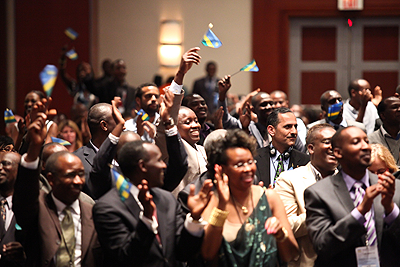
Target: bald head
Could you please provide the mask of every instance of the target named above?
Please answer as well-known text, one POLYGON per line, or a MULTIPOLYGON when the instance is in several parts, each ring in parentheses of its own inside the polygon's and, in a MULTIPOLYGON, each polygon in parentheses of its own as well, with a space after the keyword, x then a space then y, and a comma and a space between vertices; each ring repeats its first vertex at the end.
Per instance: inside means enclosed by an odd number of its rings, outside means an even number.
POLYGON ((117 153, 116 155, 118 156, 120 150, 124 145, 124 144, 135 141, 140 140, 141 140, 140 136, 136 133, 132 131, 124 131, 120 136, 120 138, 118 142, 117 149, 117 153))
POLYGON ((53 154, 57 152, 64 151, 68 151, 66 147, 58 143, 56 143, 52 142, 54 143, 49 143, 43 146, 41 157, 42 163, 42 174, 46 176, 46 175, 44 172, 46 164, 47 159, 53 154))

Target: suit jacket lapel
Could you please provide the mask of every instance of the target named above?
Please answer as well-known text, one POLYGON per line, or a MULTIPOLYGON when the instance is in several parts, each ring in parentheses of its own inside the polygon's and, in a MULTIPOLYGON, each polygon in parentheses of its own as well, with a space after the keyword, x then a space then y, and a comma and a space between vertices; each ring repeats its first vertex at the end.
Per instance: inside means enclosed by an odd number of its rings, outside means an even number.
POLYGON ((257 168, 258 168, 257 172, 259 175, 258 179, 261 180, 261 177, 265 177, 264 178, 263 180, 265 185, 267 186, 271 183, 270 172, 270 151, 269 147, 263 147, 265 148, 258 149, 257 152, 259 153, 258 156, 259 159, 257 163, 257 168))
POLYGON ((346 185, 343 179, 341 172, 339 172, 339 173, 331 177, 335 192, 343 206, 344 206, 349 213, 354 209, 354 204, 351 198, 346 185))
POLYGON ((81 227, 82 231, 81 242, 81 257, 82 261, 84 260, 94 233, 95 229, 94 230, 94 225, 91 214, 91 206, 87 205, 86 205, 80 201, 79 200, 81 212, 81 227))
POLYGON ((160 247, 156 238, 154 238, 154 242, 156 242, 158 248, 162 250, 162 254, 164 255, 166 251, 165 250, 166 246, 164 245, 168 244, 167 238, 167 234, 166 223, 168 218, 167 209, 163 207, 162 203, 163 204, 158 195, 151 191, 155 203, 157 208, 157 212, 158 230, 161 240, 162 245, 164 246, 160 247))

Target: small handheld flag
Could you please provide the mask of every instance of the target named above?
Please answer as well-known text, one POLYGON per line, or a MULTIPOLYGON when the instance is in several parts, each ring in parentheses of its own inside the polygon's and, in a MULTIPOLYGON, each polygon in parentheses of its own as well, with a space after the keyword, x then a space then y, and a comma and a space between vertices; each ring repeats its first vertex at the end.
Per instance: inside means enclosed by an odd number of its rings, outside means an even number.
POLYGON ((245 66, 238 71, 231 75, 231 77, 235 75, 241 71, 252 72, 258 72, 259 70, 258 66, 256 64, 255 60, 253 59, 250 63, 245 66))
POLYGON ((9 109, 7 108, 4 112, 4 120, 6 124, 16 122, 15 116, 14 116, 13 112, 9 109))
POLYGON ((64 32, 71 40, 75 40, 77 38, 79 34, 71 28, 67 28, 64 32))
POLYGON ((48 97, 51 96, 53 89, 55 83, 57 78, 58 70, 54 65, 46 65, 45 67, 40 74, 40 79, 41 81, 45 92, 48 97))
POLYGON ((69 50, 67 53, 66 51, 66 56, 72 60, 76 60, 78 59, 78 55, 74 49, 69 50))
POLYGON ((72 144, 71 143, 67 141, 60 138, 52 137, 51 138, 52 142, 57 143, 58 143, 64 146, 68 146, 72 144))
POLYGON ((148 121, 150 119, 147 113, 142 109, 140 109, 137 113, 138 117, 140 115, 142 115, 142 121, 148 121))
POLYGON ((119 173, 111 166, 111 173, 113 178, 115 182, 115 184, 119 194, 122 201, 125 201, 129 196, 132 185, 129 181, 124 178, 124 176, 119 173))
POLYGON ((329 106, 327 116, 330 121, 332 121, 336 119, 339 115, 343 105, 343 102, 340 102, 329 106))
POLYGON ((205 46, 213 48, 219 48, 222 44, 222 43, 217 37, 211 30, 211 29, 213 26, 210 22, 209 27, 209 28, 205 35, 203 36, 202 43, 205 46))

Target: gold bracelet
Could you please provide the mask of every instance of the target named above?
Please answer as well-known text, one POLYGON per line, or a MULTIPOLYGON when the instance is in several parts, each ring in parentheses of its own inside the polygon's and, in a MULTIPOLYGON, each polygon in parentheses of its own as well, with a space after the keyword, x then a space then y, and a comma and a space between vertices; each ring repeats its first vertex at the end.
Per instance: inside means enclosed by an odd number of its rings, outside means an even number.
POLYGON ((283 237, 278 238, 275 236, 277 242, 281 242, 285 241, 288 237, 288 233, 287 229, 284 228, 286 227, 282 227, 282 232, 284 233, 283 237))
POLYGON ((209 220, 209 224, 210 224, 217 227, 222 227, 229 213, 228 211, 223 211, 215 207, 214 207, 211 213, 209 220))

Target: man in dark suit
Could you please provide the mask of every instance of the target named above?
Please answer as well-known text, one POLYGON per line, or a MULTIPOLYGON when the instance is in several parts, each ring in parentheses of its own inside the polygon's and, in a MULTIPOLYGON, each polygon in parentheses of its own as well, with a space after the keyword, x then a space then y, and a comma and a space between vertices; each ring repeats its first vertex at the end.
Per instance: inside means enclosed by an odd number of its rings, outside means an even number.
MULTIPOLYGON (((180 205, 172 194, 156 187, 162 187, 165 164, 162 160, 162 155, 158 147, 153 144, 138 140, 124 145, 118 155, 120 167, 123 173, 132 183, 128 197, 122 201, 117 189, 112 189, 95 204, 93 211, 95 226, 98 233, 100 242, 104 250, 107 266, 180 266, 179 261, 188 261, 200 248, 203 231, 201 220, 201 215, 206 203, 197 201, 194 205, 188 205, 192 213, 185 218, 180 205)), ((210 182, 207 187, 208 193, 211 187, 210 182)), ((188 199, 193 201, 193 193, 188 199)))
POLYGON ((263 147, 257 150, 258 155, 254 158, 257 160, 257 170, 256 175, 259 180, 264 182, 265 185, 275 185, 275 181, 281 172, 306 165, 310 160, 308 155, 293 148, 297 138, 297 123, 295 115, 287 108, 278 108, 271 112, 267 120, 267 130, 272 139, 270 146, 263 147))
MULTIPOLYGON (((112 105, 104 103, 100 103, 91 107, 88 114, 87 120, 90 131, 92 138, 88 144, 80 148, 73 153, 80 158, 83 164, 85 171, 85 176, 89 180, 91 170, 93 166, 93 160, 97 152, 101 145, 117 125, 112 115, 112 105)), ((93 194, 92 193, 86 184, 85 185, 83 191, 84 192, 93 198, 93 194)))
POLYGON ((208 107, 209 114, 213 114, 216 111, 217 107, 216 97, 218 96, 218 83, 219 77, 218 79, 216 75, 217 67, 215 62, 210 61, 206 65, 206 70, 207 74, 206 77, 201 78, 196 80, 194 83, 192 94, 197 94, 203 97, 208 107))
POLYGON ((315 262, 315 266, 357 266, 356 253, 355 249, 366 245, 379 252, 380 266, 397 266, 400 261, 400 255, 398 251, 400 244, 400 218, 399 214, 400 194, 399 188, 400 182, 391 174, 387 171, 383 174, 376 176, 367 170, 371 160, 371 150, 366 133, 355 126, 339 129, 331 140, 334 154, 343 169, 337 174, 323 179, 305 190, 306 224, 315 250, 318 256, 315 262))
POLYGON ((0 266, 22 266, 25 260, 23 248, 20 242, 22 237, 21 228, 17 226, 15 217, 12 208, 12 203, 15 180, 17 176, 18 168, 20 161, 20 154, 13 152, 0 152, 0 246, 1 250, 0 255, 0 266))
POLYGON ((72 266, 100 266, 102 262, 100 243, 99 245, 92 218, 92 205, 83 202, 78 199, 85 180, 83 164, 77 156, 68 152, 57 152, 50 156, 46 165, 47 178, 52 188, 50 194, 39 189, 39 178, 40 172, 39 157, 42 144, 46 135, 46 128, 45 124, 46 116, 46 99, 42 99, 42 102, 36 102, 32 112, 34 120, 29 126, 27 138, 30 142, 28 152, 22 156, 15 185, 13 200, 13 210, 19 225, 26 235, 24 246, 27 258, 27 266, 59 266, 66 264, 72 266), (68 227, 63 226, 68 220, 68 227))

